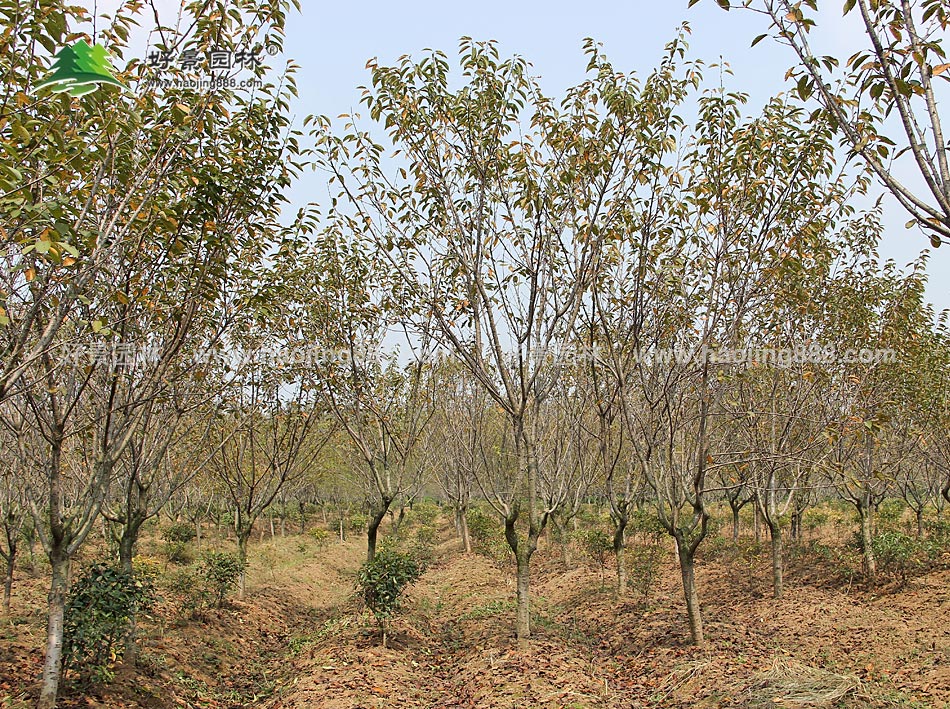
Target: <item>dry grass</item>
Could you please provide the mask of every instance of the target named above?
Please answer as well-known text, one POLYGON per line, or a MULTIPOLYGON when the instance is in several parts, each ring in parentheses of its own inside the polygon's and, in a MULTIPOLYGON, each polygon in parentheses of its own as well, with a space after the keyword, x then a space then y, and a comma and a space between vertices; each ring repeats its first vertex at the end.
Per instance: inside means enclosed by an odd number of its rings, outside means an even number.
POLYGON ((751 695, 750 707, 776 707, 794 705, 816 707, 830 706, 834 702, 861 688, 861 682, 854 676, 839 674, 790 661, 777 656, 769 670, 756 676, 749 690, 751 695))

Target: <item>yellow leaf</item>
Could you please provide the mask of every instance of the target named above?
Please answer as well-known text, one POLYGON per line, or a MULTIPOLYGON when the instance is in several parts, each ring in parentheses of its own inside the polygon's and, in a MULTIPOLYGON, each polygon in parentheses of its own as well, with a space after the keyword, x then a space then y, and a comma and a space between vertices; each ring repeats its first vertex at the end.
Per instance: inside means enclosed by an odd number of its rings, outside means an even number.
POLYGON ((25 272, 25 276, 28 282, 34 280, 35 276, 35 270, 32 268, 28 268, 25 272))
POLYGON ((949 69, 950 69, 950 63, 946 63, 935 66, 931 72, 933 76, 938 76, 949 69))

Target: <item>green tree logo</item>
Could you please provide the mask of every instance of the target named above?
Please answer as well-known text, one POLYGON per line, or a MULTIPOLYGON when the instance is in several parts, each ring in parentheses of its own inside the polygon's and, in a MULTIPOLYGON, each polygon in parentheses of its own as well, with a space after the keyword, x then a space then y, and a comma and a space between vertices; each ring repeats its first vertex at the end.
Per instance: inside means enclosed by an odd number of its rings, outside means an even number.
POLYGON ((95 91, 100 83, 107 83, 123 88, 128 88, 112 76, 113 69, 106 51, 100 44, 90 46, 84 40, 80 40, 73 45, 65 47, 58 53, 48 76, 33 88, 33 92, 48 85, 55 92, 66 92, 75 97, 95 91))

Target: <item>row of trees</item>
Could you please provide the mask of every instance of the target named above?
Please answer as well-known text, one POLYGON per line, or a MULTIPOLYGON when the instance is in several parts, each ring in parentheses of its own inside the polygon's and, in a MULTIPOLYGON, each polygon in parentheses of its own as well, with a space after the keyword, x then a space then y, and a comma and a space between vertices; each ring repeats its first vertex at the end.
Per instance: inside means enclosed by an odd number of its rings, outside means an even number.
MULTIPOLYGON (((4 86, 0 112, 0 198, 5 213, 0 307, 2 508, 8 596, 21 526, 35 530, 51 565, 47 646, 40 707, 54 707, 61 670, 64 602, 71 560, 102 519, 115 531, 119 562, 129 570, 143 525, 165 508, 200 523, 212 508, 228 507, 243 561, 254 523, 269 510, 309 495, 368 502, 367 555, 372 560, 382 519, 428 486, 451 503, 464 541, 467 505, 480 497, 497 512, 517 569, 517 637, 529 641, 531 560, 547 527, 565 528, 591 494, 609 501, 622 588, 624 539, 634 505, 648 499, 677 548, 692 639, 704 641, 693 559, 708 532, 710 500, 725 498, 737 509, 751 498, 771 532, 776 596, 782 593, 782 542, 787 517, 801 512, 811 490, 830 484, 855 505, 866 531, 881 496, 897 488, 920 511, 949 491, 947 331, 923 302, 925 258, 903 272, 874 254, 881 229, 875 214, 855 214, 850 199, 869 179, 838 160, 835 111, 811 113, 790 98, 772 100, 756 118, 745 118, 745 96, 704 84, 702 63, 688 60, 683 35, 670 42, 659 68, 644 78, 618 72, 593 41, 586 44, 589 77, 557 102, 543 94, 524 60, 501 58, 494 44, 462 40, 458 87, 441 52, 388 67, 373 63, 364 101, 371 124, 354 115, 339 131, 325 118, 308 119, 308 141, 290 125, 293 73, 256 69, 263 87, 252 92, 104 88, 81 97, 30 91, 43 77, 47 54, 75 38, 85 11, 58 3, 1 0, 4 86), (329 210, 281 214, 286 188, 307 165, 324 173, 333 189, 329 210), (824 358, 785 355, 805 345, 832 353, 824 358), (886 349, 893 354, 853 357, 854 351, 886 349)), ((186 3, 179 32, 161 27, 162 50, 281 45, 288 3, 226 3, 186 3)), ((129 6, 101 34, 113 55, 120 58, 137 9, 129 6)), ((129 84, 148 78, 149 68, 132 58, 121 76, 129 84)), ((867 571, 874 574, 873 547, 864 543, 867 571)))

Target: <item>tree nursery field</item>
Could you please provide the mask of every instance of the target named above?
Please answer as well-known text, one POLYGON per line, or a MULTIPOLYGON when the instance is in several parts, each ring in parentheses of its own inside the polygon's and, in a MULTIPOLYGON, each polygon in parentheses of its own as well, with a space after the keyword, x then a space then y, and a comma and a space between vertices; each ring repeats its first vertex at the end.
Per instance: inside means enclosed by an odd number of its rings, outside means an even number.
POLYGON ((950 159, 942 119, 950 73, 943 39, 950 24, 949 0, 845 0, 834 18, 814 0, 681 0, 715 14, 731 44, 753 16, 767 31, 746 41, 787 51, 792 67, 776 74, 771 99, 753 100, 726 65, 694 55, 691 24, 682 21, 647 67, 620 67, 595 38, 579 39, 577 76, 552 95, 530 61, 493 40, 461 36, 451 54, 437 48, 369 59, 349 113, 333 117, 298 111, 316 93, 284 51, 288 30, 314 14, 298 0, 124 0, 112 8, 63 0, 0 0, 0 570, 0 707, 37 707, 947 707, 950 700, 950 310, 938 309, 950 234, 950 159), (848 55, 821 55, 839 21, 860 46, 848 55), (884 256, 896 241, 911 248, 906 264, 884 256))
MULTIPOLYGON (((750 514, 736 542, 726 527, 714 536, 697 565, 708 637, 703 649, 691 645, 682 607, 679 573, 671 543, 653 531, 636 532, 629 538, 632 582, 623 594, 616 591, 616 565, 590 545, 599 521, 591 514, 565 544, 544 538, 539 552, 532 645, 520 650, 513 634, 513 568, 501 549, 501 526, 473 540, 475 552, 466 553, 446 517, 417 516, 410 510, 398 535, 398 546, 427 558, 425 571, 407 589, 382 647, 379 626, 357 592, 357 572, 365 557, 365 541, 355 534, 343 543, 318 523, 303 535, 296 529, 251 544, 245 597, 229 591, 222 606, 193 604, 194 589, 172 579, 202 561, 194 540, 182 549, 149 533, 143 543, 143 565, 159 575, 158 602, 138 628, 140 649, 134 662, 111 663, 111 682, 89 683, 71 670, 61 702, 63 707, 322 707, 343 709, 398 706, 417 707, 944 707, 950 702, 950 548, 910 563, 889 559, 886 576, 873 588, 863 583, 847 513, 822 513, 790 548, 788 593, 781 599, 772 598, 768 550, 752 535, 750 514)), ((4 631, 0 665, 2 706, 31 707, 42 656, 35 640, 45 631, 43 574, 23 570, 4 631)), ((229 549, 234 542, 212 534, 204 549, 229 549)))

